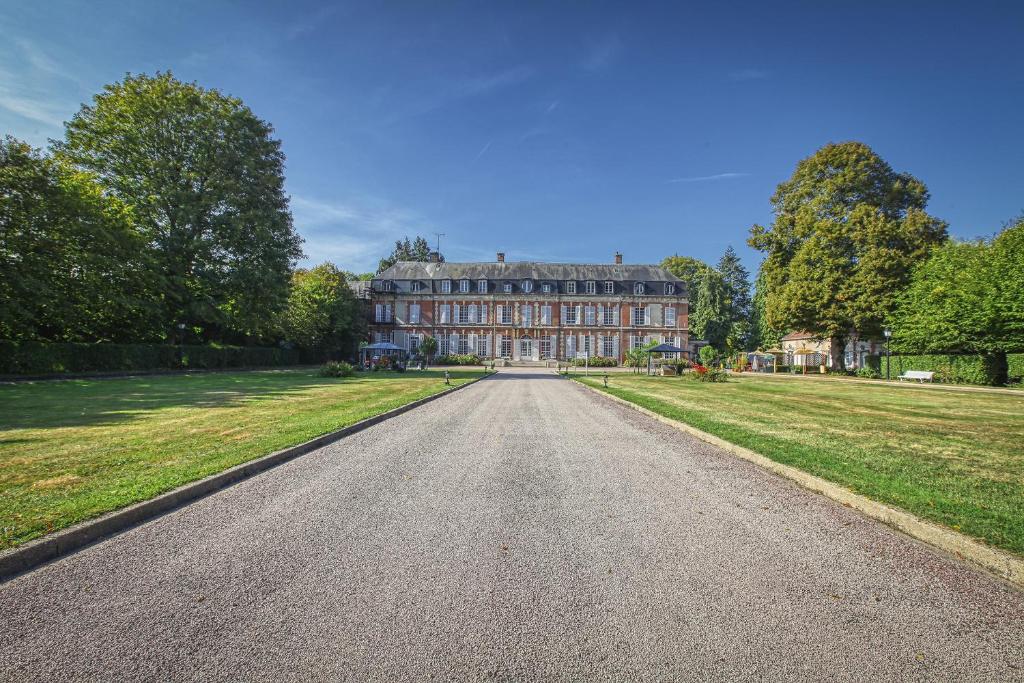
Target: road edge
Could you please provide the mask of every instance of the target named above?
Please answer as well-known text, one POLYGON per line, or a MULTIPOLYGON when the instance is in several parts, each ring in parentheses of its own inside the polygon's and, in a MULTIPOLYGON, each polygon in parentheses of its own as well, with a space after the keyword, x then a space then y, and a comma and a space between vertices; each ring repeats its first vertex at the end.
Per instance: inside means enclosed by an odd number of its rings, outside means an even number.
POLYGON ((576 384, 598 395, 635 410, 794 482, 802 487, 831 499, 898 530, 917 540, 971 563, 1017 586, 1024 589, 1024 561, 1004 551, 985 545, 966 535, 923 519, 907 511, 892 507, 851 491, 840 485, 776 461, 747 448, 743 447, 674 419, 666 417, 644 407, 574 379, 576 384))
POLYGON ((191 482, 147 500, 136 503, 28 542, 23 545, 0 552, 0 584, 48 563, 69 555, 94 543, 151 520, 329 444, 472 385, 492 375, 486 374, 467 382, 406 404, 304 442, 240 464, 210 476, 191 482))

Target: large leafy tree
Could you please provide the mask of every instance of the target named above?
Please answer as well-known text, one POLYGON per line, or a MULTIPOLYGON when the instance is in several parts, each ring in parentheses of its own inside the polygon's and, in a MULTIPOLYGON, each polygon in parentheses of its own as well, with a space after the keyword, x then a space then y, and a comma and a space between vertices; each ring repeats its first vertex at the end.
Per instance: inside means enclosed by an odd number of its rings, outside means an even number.
POLYGON ((912 175, 896 172, 864 143, 847 142, 827 145, 799 163, 791 178, 779 185, 771 200, 775 219, 769 227, 753 225, 749 244, 767 254, 762 267, 765 289, 764 323, 773 328, 803 329, 834 340, 833 356, 843 363, 842 349, 852 333, 876 337, 895 306, 898 293, 908 284, 912 267, 926 258, 931 249, 946 240, 946 224, 924 212, 928 197, 926 186, 912 175))
POLYGON ((331 263, 325 263, 308 270, 300 268, 294 272, 283 324, 287 340, 303 348, 323 350, 334 356, 346 356, 352 353, 363 336, 365 321, 360 314, 359 303, 346 282, 346 274, 331 263))
POLYGON ((84 105, 66 126, 65 139, 54 144, 59 156, 81 169, 94 173, 107 191, 128 205, 149 246, 162 279, 162 325, 169 336, 181 322, 208 338, 253 338, 266 332, 287 299, 291 268, 301 253, 301 240, 294 230, 284 189, 284 157, 270 125, 256 117, 239 99, 175 79, 170 72, 153 75, 128 75, 123 81, 107 86, 91 105, 84 105))
POLYGON ((726 348, 729 335, 731 330, 729 293, 724 279, 717 270, 710 268, 702 273, 698 286, 698 294, 694 310, 689 319, 689 327, 693 334, 717 348, 726 348))
POLYGON ((0 338, 18 340, 82 341, 133 341, 151 338, 160 331, 154 328, 151 304, 156 284, 148 273, 143 240, 135 230, 130 211, 118 199, 106 195, 92 177, 46 156, 9 136, 0 142, 0 338))
POLYGON ((996 383, 1005 383, 1007 367, 1006 353, 1024 351, 1024 218, 1019 220, 991 241, 953 242, 934 250, 928 260, 915 270, 911 283, 900 297, 898 307, 893 316, 893 349, 910 353, 979 353, 988 356, 996 383))
MULTIPOLYGON (((390 255, 380 260, 377 272, 378 275, 398 262, 407 261, 428 262, 432 251, 426 239, 418 235, 412 241, 407 237, 401 240, 396 240, 394 249, 390 255)), ((438 261, 444 261, 444 257, 439 252, 438 261)))

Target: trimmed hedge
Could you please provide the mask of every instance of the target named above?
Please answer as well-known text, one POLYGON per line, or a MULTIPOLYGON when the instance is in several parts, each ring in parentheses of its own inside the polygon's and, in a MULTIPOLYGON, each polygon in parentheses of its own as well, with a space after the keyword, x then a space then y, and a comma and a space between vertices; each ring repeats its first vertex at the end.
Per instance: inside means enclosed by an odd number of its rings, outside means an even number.
MULTIPOLYGON (((891 355, 891 377, 895 378, 908 370, 935 371, 935 380, 943 383, 962 384, 995 385, 998 369, 992 361, 994 357, 977 354, 957 355, 891 355)), ((1024 354, 1008 354, 1009 374, 1011 380, 1024 376, 1024 354)), ((866 365, 884 377, 885 373, 885 356, 868 356, 866 365)))
POLYGON ((617 359, 609 357, 596 356, 589 358, 589 363, 588 363, 587 359, 572 358, 570 363, 574 366, 583 367, 589 364, 589 368, 590 367, 615 367, 619 365, 617 359))
POLYGON ((436 357, 433 362, 434 365, 447 365, 466 366, 481 365, 482 363, 480 356, 473 354, 451 354, 436 357))
POLYGON ((0 341, 0 375, 37 375, 160 370, 236 368, 247 367, 275 367, 301 364, 304 354, 297 350, 262 347, 138 344, 18 342, 0 341))

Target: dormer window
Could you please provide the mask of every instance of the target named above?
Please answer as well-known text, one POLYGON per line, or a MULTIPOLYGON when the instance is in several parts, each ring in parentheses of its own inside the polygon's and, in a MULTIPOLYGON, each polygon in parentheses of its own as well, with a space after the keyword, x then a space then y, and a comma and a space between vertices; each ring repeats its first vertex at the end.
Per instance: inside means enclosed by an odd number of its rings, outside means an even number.
POLYGON ((641 282, 637 282, 634 286, 634 293, 637 295, 643 295, 645 292, 645 285, 641 282))
POLYGON ((576 294, 576 281, 566 281, 566 294, 576 294))
POLYGON ((533 286, 533 282, 530 280, 523 280, 521 284, 522 291, 526 293, 532 292, 533 286))
POLYGON ((478 293, 485 294, 488 292, 488 281, 485 279, 479 279, 477 285, 478 289, 478 293))
POLYGON ((614 294, 615 290, 615 286, 614 281, 606 281, 604 284, 604 290, 606 294, 614 294))
POLYGON ((543 284, 542 285, 542 292, 546 294, 551 292, 551 284, 549 283, 545 283, 543 284))
POLYGON ((675 293, 675 284, 673 283, 669 283, 667 284, 666 285, 666 295, 674 295, 675 293))
POLYGON ((470 279, 461 279, 459 282, 459 293, 468 293, 470 290, 470 279))
POLYGON ((393 281, 389 280, 380 280, 380 291, 388 292, 392 291, 393 287, 393 281))
POLYGON ((422 282, 418 281, 412 281, 410 288, 411 292, 416 293, 420 293, 423 288, 422 282))
POLYGON ((585 286, 586 288, 586 294, 591 295, 596 294, 596 281, 587 281, 585 286))
POLYGON ((511 293, 512 291, 512 283, 510 282, 505 282, 503 285, 503 291, 506 293, 511 293))
POLYGON ((441 293, 447 294, 451 292, 451 280, 441 280, 441 293))

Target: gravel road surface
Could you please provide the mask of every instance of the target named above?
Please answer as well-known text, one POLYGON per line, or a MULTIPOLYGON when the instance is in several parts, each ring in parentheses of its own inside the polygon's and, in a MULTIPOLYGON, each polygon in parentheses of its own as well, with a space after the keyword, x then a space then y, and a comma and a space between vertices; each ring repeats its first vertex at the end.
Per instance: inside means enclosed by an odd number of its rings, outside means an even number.
POLYGON ((0 586, 0 681, 667 680, 722 681, 1024 681, 1024 593, 823 498, 549 373, 506 372, 336 443, 0 586))

